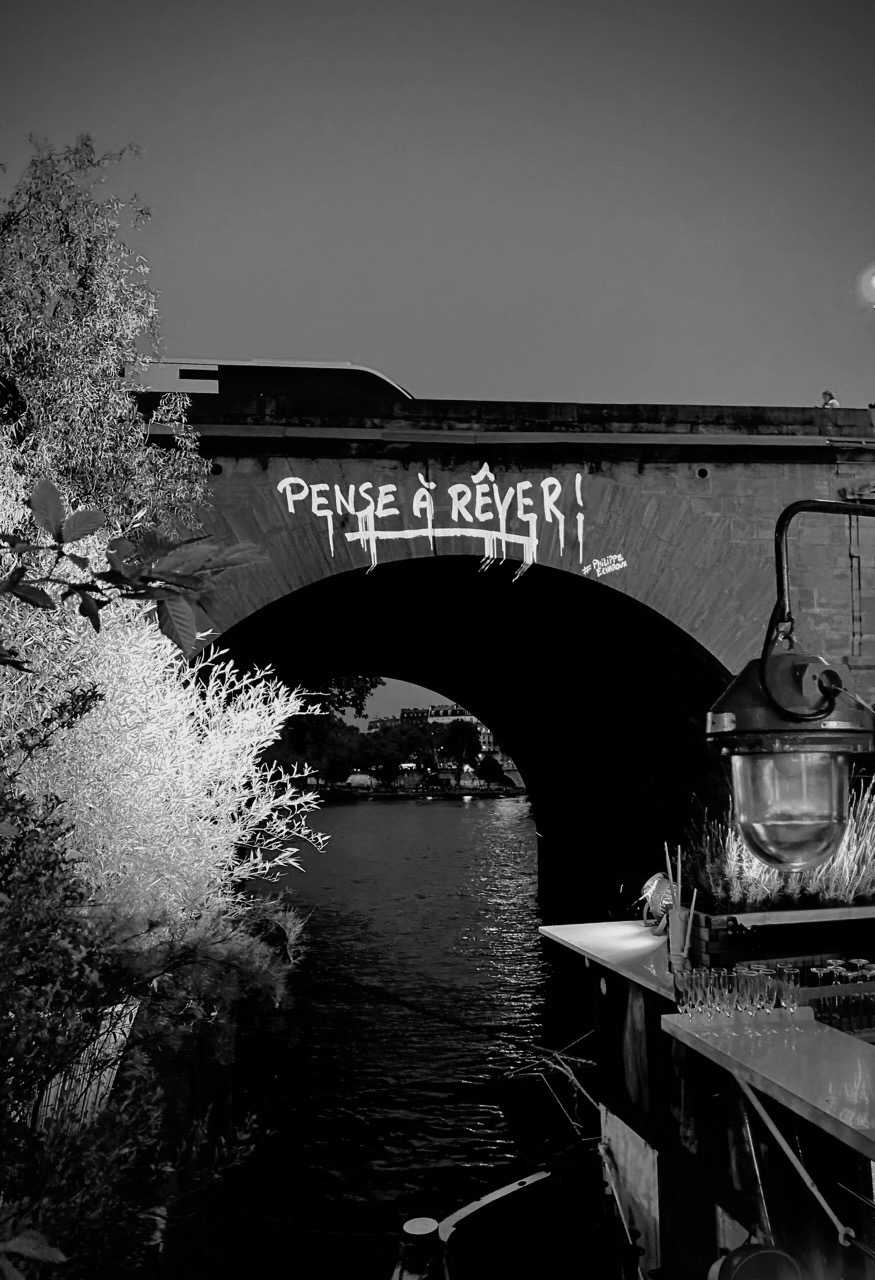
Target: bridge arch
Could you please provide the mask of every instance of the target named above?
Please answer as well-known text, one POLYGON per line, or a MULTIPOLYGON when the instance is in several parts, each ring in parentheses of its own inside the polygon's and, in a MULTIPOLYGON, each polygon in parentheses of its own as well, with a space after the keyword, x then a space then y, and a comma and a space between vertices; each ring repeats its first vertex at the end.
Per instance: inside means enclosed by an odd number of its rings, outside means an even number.
POLYGON ((398 560, 331 575, 292 591, 228 628, 220 642, 243 661, 270 665, 291 685, 306 671, 383 675, 423 685, 464 706, 490 727, 520 768, 531 800, 538 835, 539 889, 546 920, 605 918, 605 911, 629 904, 644 878, 663 863, 662 844, 681 840, 698 806, 714 809, 726 803, 721 774, 704 749, 704 715, 728 680, 728 670, 694 638, 653 609, 603 583, 536 563, 519 576, 519 563, 495 561, 485 568, 477 556, 444 555, 430 559, 398 560))

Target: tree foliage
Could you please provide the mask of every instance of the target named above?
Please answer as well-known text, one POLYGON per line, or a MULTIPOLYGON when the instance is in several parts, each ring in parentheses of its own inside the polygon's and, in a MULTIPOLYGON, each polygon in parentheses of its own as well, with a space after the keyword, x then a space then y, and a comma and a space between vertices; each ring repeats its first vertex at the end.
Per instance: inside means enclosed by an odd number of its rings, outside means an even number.
POLYGON ((277 740, 265 753, 265 759, 285 767, 313 770, 329 783, 343 782, 359 766, 363 736, 357 727, 348 724, 338 716, 330 714, 310 714, 305 712, 290 719, 283 727, 277 740))
POLYGON ((465 765, 476 766, 481 751, 480 736, 476 726, 469 721, 454 719, 440 728, 436 736, 436 746, 438 753, 452 761, 455 766, 458 781, 465 765))
POLYGON ((409 760, 411 741, 404 725, 394 724, 382 725, 363 736, 362 751, 363 767, 372 774, 385 786, 390 786, 396 781, 401 771, 401 765, 409 760))
POLYGON ((50 792, 61 796, 73 827, 69 846, 81 860, 80 873, 96 895, 115 903, 123 913, 184 915, 229 905, 229 896, 245 879, 297 865, 295 836, 318 845, 324 842, 307 827, 307 816, 318 804, 314 793, 303 791, 294 774, 261 762, 260 756, 302 704, 298 696, 264 672, 244 676, 218 654, 206 653, 189 667, 181 666, 170 642, 129 605, 120 605, 112 626, 99 633, 74 623, 52 625, 38 610, 17 619, 31 628, 18 644, 27 652, 38 647, 43 659, 39 671, 14 673, 0 684, 0 751, 19 788, 34 798, 50 792), (45 717, 40 705, 50 693, 54 705, 92 682, 100 692, 100 701, 84 716, 27 757, 19 745, 21 729, 37 732, 45 717))
POLYGON ((495 786, 515 786, 513 779, 508 776, 497 757, 492 752, 487 752, 482 758, 476 768, 477 776, 490 787, 495 786))
MULTIPOLYGON (((161 1081, 180 1073, 195 1041, 221 1023, 232 999, 244 989, 273 994, 265 975, 279 964, 256 934, 212 919, 181 935, 98 907, 68 848, 69 832, 58 800, 32 801, 5 786, 0 787, 0 1151, 0 1251, 3 1276, 32 1275, 31 1263, 63 1261, 68 1280, 108 1280, 141 1273, 160 1238, 173 1199, 210 1180, 252 1148, 246 1122, 230 1135, 223 1151, 207 1138, 206 1125, 165 1096, 161 1081), (48 1085, 78 1063, 105 1024, 106 1006, 131 998, 140 1006, 128 1045, 110 1061, 119 1073, 104 1109, 73 1121, 64 1109, 39 1107, 48 1085)), ((256 914, 266 923, 274 913, 263 903, 256 914)))
MULTIPOLYGON (((196 528, 208 476, 178 397, 159 410, 175 426, 176 448, 154 448, 123 377, 156 350, 157 315, 146 264, 119 241, 123 203, 97 189, 124 152, 100 157, 85 136, 59 152, 40 142, 21 181, 0 209, 0 529, 0 636, 0 959, 0 1273, 14 1277, 57 1261, 71 1280, 101 1280, 135 1274, 167 1214, 167 1170, 196 1166, 202 1144, 196 1134, 174 1151, 158 1080, 159 1066, 193 1026, 224 1019, 241 992, 254 990, 278 1001, 302 924, 285 900, 252 900, 251 885, 296 862, 298 842, 322 845, 305 820, 316 799, 259 757, 301 701, 263 671, 243 676, 214 654, 186 668, 179 655, 193 649, 204 598, 228 568, 251 559, 250 549, 224 549, 178 532, 196 528), (142 1004, 108 1109, 75 1132, 51 1120, 40 1130, 32 1123, 34 1097, 79 1055, 109 1005, 133 995, 142 1004), (101 611, 115 601, 113 626, 101 628, 101 611)), ((134 199, 128 207, 136 219, 146 215, 134 199)))
POLYGON ((364 717, 367 700, 375 689, 384 685, 385 681, 382 677, 301 671, 295 672, 295 681, 303 690, 308 691, 308 699, 318 703, 323 712, 336 715, 350 709, 356 717, 364 717))
POLYGON ((57 150, 33 138, 34 154, 18 183, 0 206, 0 471, 7 501, 20 503, 39 478, 49 475, 71 505, 99 507, 112 523, 128 532, 137 523, 196 528, 198 507, 207 501, 208 464, 197 454, 197 434, 185 424, 183 397, 165 397, 155 417, 174 426, 175 449, 147 444, 148 428, 125 381, 125 370, 135 375, 158 350, 157 295, 148 283, 149 265, 119 239, 124 215, 134 228, 150 215, 134 196, 127 203, 102 188, 110 169, 137 151, 134 147, 99 155, 90 136, 82 135, 74 145, 57 150))
MULTIPOLYGON (((208 596, 229 570, 255 562, 258 549, 245 543, 226 548, 204 537, 169 538, 154 531, 145 531, 135 544, 123 537, 112 538, 103 552, 106 567, 101 570, 92 565, 93 558, 70 550, 70 545, 91 537, 106 523, 102 511, 87 507, 68 514, 56 487, 46 478, 39 482, 28 500, 37 527, 52 540, 28 541, 19 533, 0 533, 0 564, 6 575, 0 578, 0 595, 40 609, 55 610, 59 601, 74 600, 95 631, 101 630, 100 611, 115 600, 138 600, 154 606, 159 629, 188 657, 198 641, 198 619, 211 632, 205 608, 208 596)), ((17 651, 0 643, 0 665, 26 669, 17 651)))

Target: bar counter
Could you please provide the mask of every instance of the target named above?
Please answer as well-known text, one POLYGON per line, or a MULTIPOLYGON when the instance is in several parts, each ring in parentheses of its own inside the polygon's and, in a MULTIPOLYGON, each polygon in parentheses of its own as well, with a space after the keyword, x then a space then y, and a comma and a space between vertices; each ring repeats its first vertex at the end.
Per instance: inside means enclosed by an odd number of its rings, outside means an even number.
MULTIPOLYGON (((662 1015, 661 1025, 665 1032, 791 1110, 824 1129, 875 1162, 875 1046, 815 1021, 810 1010, 801 1008, 792 1023, 778 1011, 772 1023, 760 1016, 755 1026, 747 1024, 744 1015, 736 1014, 730 1027, 712 1023, 702 1025, 678 1014, 662 1015)), ((666 939, 640 922, 628 921, 544 927, 539 932, 626 978, 672 1000, 674 987, 668 970, 666 939)))
POLYGON ((785 1009, 751 1018, 736 1011, 731 1021, 702 1022, 677 1013, 665 939, 639 920, 541 927, 542 936, 580 955, 585 963, 592 1014, 603 1145, 621 1186, 626 1216, 641 1235, 643 1274, 702 1277, 719 1252, 742 1244, 751 1228, 793 1244, 805 1261, 807 1277, 875 1277, 873 1266, 856 1248, 840 1248, 841 1270, 837 1272, 837 1231, 763 1123, 746 1102, 740 1082, 753 1089, 774 1124, 797 1154, 834 1212, 862 1240, 875 1244, 875 1207, 863 1210, 861 1197, 872 1204, 875 1154, 875 1046, 816 1021, 810 1008, 801 1007, 791 1020, 785 1009), (683 1224, 677 1217, 677 1203, 688 1206, 683 1224))

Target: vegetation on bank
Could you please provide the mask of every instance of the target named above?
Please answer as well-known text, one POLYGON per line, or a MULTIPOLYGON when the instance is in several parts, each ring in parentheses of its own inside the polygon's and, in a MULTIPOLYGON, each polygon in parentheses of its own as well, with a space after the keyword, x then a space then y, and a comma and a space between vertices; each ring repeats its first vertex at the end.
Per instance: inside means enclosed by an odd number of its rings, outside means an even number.
POLYGON ((385 723, 365 732, 347 723, 338 714, 303 714, 288 722, 271 751, 271 758, 291 768, 310 770, 330 785, 344 784, 351 774, 358 772, 370 775, 383 787, 390 788, 396 784, 404 766, 414 766, 425 787, 436 781, 443 770, 452 769, 457 786, 467 765, 482 782, 497 786, 513 785, 494 755, 482 752, 479 731, 470 721, 450 720, 440 725, 417 721, 385 723))
POLYGON ((155 352, 157 311, 146 264, 126 249, 118 235, 123 204, 99 186, 120 156, 100 156, 86 137, 59 152, 37 143, 32 162, 0 211, 0 886, 0 1274, 13 1279, 54 1269, 72 1280, 156 1273, 167 1218, 192 1189, 247 1153, 256 1138, 247 1122, 231 1133, 185 1111, 171 1087, 194 1043, 219 1042, 241 996, 276 1004, 300 944, 301 921, 286 900, 251 892, 254 884, 296 864, 300 843, 323 844, 307 823, 317 801, 291 770, 263 759, 266 750, 304 703, 267 672, 242 673, 215 651, 186 662, 209 629, 208 598, 251 550, 219 547, 198 535, 208 476, 179 397, 164 401, 160 413, 177 426, 173 448, 155 448, 121 375, 155 352))

